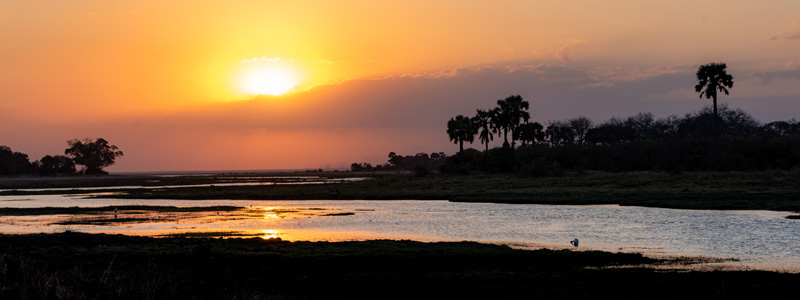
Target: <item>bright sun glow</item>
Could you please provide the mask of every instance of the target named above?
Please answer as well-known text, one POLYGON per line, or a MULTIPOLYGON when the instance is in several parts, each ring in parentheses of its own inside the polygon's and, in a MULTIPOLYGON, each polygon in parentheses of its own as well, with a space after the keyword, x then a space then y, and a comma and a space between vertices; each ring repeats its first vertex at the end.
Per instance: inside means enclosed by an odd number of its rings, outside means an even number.
POLYGON ((241 86, 244 91, 248 93, 255 94, 280 95, 284 94, 288 92, 297 85, 298 81, 297 77, 291 70, 273 66, 260 66, 260 67, 249 69, 244 75, 241 82, 241 86))
POLYGON ((279 230, 262 230, 263 236, 260 236, 264 239, 278 238, 281 233, 279 230))

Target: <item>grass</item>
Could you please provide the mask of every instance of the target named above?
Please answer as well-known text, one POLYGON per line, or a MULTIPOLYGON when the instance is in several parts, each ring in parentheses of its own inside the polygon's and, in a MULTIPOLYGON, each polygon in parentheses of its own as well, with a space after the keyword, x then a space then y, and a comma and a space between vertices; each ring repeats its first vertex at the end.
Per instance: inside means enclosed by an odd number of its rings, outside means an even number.
MULTIPOLYGON (((184 176, 169 177, 154 175, 120 175, 86 176, 42 177, 0 177, 0 190, 15 189, 61 188, 109 187, 116 186, 150 186, 207 184, 241 182, 297 182, 297 177, 318 177, 330 179, 368 175, 368 173, 340 172, 318 172, 247 172, 204 174, 188 174, 184 176)), ((8 191, 0 194, 13 194, 8 191)), ((31 192, 18 192, 18 194, 23 194, 31 192)), ((315 180, 312 178, 308 178, 307 180, 315 180)))
POLYGON ((484 202, 530 204, 568 204, 583 205, 612 204, 655 207, 692 209, 743 209, 789 211, 800 211, 800 172, 772 172, 732 173, 708 173, 704 172, 677 174, 646 172, 624 173, 573 173, 565 176, 537 178, 506 175, 431 176, 425 177, 386 174, 374 176, 371 180, 336 184, 215 187, 177 188, 154 190, 130 190, 122 195, 110 195, 101 197, 144 199, 235 199, 262 200, 396 200, 405 199, 428 200, 447 200, 461 202, 484 202))
POLYGON ((214 211, 228 212, 243 209, 243 207, 229 206, 186 207, 164 206, 125 205, 119 206, 87 207, 45 207, 23 208, 16 208, 0 207, 0 216, 50 215, 75 214, 106 214, 113 213, 116 208, 121 213, 128 211, 168 212, 216 212, 214 211))
MULTIPOLYGON (((461 202, 484 202, 530 204, 565 204, 584 205, 609 204, 688 209, 728 209, 800 211, 800 171, 765 171, 761 172, 693 172, 677 174, 650 172, 609 173, 597 172, 570 173, 559 177, 523 177, 511 174, 415 177, 407 174, 382 173, 314 172, 243 174, 226 174, 210 176, 158 177, 162 184, 195 184, 199 182, 242 182, 273 180, 281 176, 319 176, 323 178, 337 178, 371 176, 371 180, 328 184, 186 187, 180 188, 120 189, 121 193, 104 193, 98 197, 141 199, 188 199, 193 200, 216 199, 271 200, 447 200, 461 202)), ((121 184, 131 185, 146 184, 153 177, 111 178, 101 177, 84 177, 80 179, 4 179, 0 181, 7 188, 18 188, 39 184, 75 184, 81 186, 99 186, 108 180, 121 184)), ((63 194, 65 191, 4 191, 0 195, 49 194, 63 194)), ((70 193, 90 193, 99 191, 70 191, 70 193)))
POLYGON ((527 251, 471 242, 428 243, 384 240, 357 242, 291 242, 259 239, 153 238, 115 235, 68 234, 0 235, 0 299, 156 299, 187 298, 200 299, 331 299, 486 298, 497 299, 538 298, 561 299, 589 298, 598 299, 676 299, 758 299, 796 296, 800 290, 800 275, 757 271, 719 271, 709 272, 662 270, 641 267, 642 265, 671 263, 638 255, 589 251, 545 250, 527 251))
POLYGON ((214 231, 212 232, 189 232, 179 233, 160 235, 157 237, 184 238, 204 238, 227 237, 258 237, 265 235, 262 233, 251 233, 236 231, 214 231))

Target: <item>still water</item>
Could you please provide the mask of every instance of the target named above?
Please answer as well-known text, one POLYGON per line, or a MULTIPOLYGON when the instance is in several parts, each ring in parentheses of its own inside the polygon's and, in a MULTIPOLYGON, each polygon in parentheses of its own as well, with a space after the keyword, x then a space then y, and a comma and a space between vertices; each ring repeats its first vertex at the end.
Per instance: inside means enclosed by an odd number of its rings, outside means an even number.
MULTIPOLYGON (((86 218, 113 218, 114 212, 91 216, 69 215, 3 216, 0 222, 0 233, 60 232, 65 230, 146 235, 207 232, 236 232, 265 237, 279 237, 285 240, 324 240, 331 241, 385 238, 430 241, 447 240, 465 240, 506 244, 524 248, 567 248, 573 238, 580 238, 580 250, 601 250, 617 252, 639 252, 651 255, 698 256, 738 259, 724 264, 748 268, 798 272, 800 268, 800 220, 786 220, 787 212, 763 211, 723 211, 689 210, 615 206, 521 205, 482 203, 457 203, 444 201, 329 201, 173 200, 85 199, 81 196, 59 195, 36 196, 0 196, 0 207, 94 207, 134 205, 193 207, 240 206, 241 210, 229 212, 210 211, 201 213, 152 213, 146 221, 85 225, 57 225, 58 221, 86 218)), ((120 211, 120 215, 143 213, 120 211)))

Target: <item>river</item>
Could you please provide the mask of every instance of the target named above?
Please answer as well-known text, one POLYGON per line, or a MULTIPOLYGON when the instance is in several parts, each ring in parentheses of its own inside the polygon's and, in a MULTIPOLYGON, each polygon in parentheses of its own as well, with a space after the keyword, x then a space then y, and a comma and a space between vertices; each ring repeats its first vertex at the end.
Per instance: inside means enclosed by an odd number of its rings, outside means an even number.
POLYGON ((742 268, 800 272, 800 220, 785 219, 789 212, 761 211, 717 211, 652 208, 609 205, 593 206, 474 203, 460 203, 444 201, 335 201, 315 200, 291 201, 213 200, 144 200, 87 198, 83 195, 28 195, 24 196, 0 196, 0 207, 30 208, 35 207, 93 207, 137 205, 191 207, 235 206, 246 207, 238 211, 190 213, 119 212, 120 216, 130 214, 147 215, 146 221, 85 225, 56 225, 59 221, 86 218, 113 218, 113 211, 96 215, 55 215, 3 216, 0 225, 0 233, 22 233, 70 231, 154 235, 207 232, 243 232, 262 237, 279 237, 285 240, 333 241, 375 239, 409 239, 425 241, 446 241, 463 240, 505 244, 523 248, 573 248, 568 242, 574 238, 581 240, 577 250, 599 250, 617 252, 640 252, 648 255, 693 256, 734 259, 723 264, 742 268))

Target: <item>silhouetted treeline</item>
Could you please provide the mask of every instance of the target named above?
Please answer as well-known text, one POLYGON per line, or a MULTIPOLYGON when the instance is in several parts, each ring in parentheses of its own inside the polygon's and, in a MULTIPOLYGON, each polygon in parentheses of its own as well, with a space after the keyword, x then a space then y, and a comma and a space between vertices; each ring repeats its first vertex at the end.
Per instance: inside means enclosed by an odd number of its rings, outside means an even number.
MULTIPOLYGON (((544 126, 534 123, 522 123, 511 138, 522 142, 518 148, 500 147, 483 152, 469 148, 450 158, 442 168, 443 172, 464 173, 472 171, 495 172, 519 172, 532 175, 556 175, 567 170, 592 170, 616 172, 649 170, 674 172, 704 170, 714 170, 713 135, 714 113, 709 106, 696 113, 657 119, 650 113, 642 113, 625 118, 616 117, 598 124, 583 116, 560 121, 550 121, 544 126), (530 135, 524 138, 524 126, 531 126, 530 135)), ((762 124, 740 109, 730 109, 722 104, 716 122, 719 135, 719 170, 747 171, 777 169, 787 170, 800 168, 800 122, 794 120, 773 122, 762 124)))
POLYGON ((114 145, 109 145, 105 139, 100 138, 95 140, 87 139, 80 140, 76 139, 68 141, 69 146, 65 151, 65 155, 47 155, 36 161, 30 162, 27 154, 12 151, 9 146, 0 146, 0 175, 32 175, 51 176, 85 174, 108 174, 102 168, 112 165, 116 158, 124 154, 114 145), (76 165, 85 166, 80 171, 76 170, 76 165))
POLYGON ((415 174, 419 176, 430 174, 436 170, 439 170, 448 157, 442 152, 434 152, 430 154, 424 153, 419 153, 407 156, 398 155, 394 152, 390 152, 388 156, 388 163, 374 166, 369 163, 355 163, 351 164, 351 171, 399 171, 403 170, 408 171, 414 171, 415 174))

